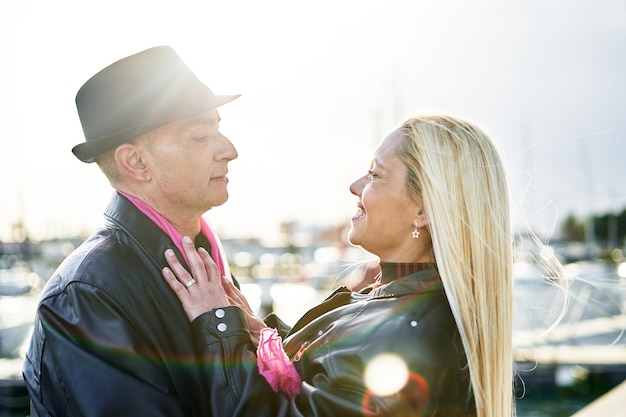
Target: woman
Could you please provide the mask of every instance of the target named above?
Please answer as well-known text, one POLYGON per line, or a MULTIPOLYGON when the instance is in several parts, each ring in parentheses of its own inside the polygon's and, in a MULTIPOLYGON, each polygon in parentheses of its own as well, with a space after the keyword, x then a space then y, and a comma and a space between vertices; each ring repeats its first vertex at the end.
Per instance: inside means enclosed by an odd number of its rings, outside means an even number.
POLYGON ((195 282, 170 252, 167 257, 171 269, 164 268, 164 276, 180 299, 196 333, 200 353, 207 366, 214 366, 214 388, 225 392, 222 415, 247 416, 455 416, 502 417, 512 414, 512 241, 507 187, 502 163, 490 139, 474 125, 450 116, 413 116, 384 139, 376 151, 369 172, 351 185, 350 190, 359 199, 349 235, 350 242, 379 257, 382 271, 375 285, 354 294, 340 288, 319 306, 306 313, 284 338, 284 352, 266 348, 277 341, 251 311, 231 284, 220 277, 205 250, 196 253, 189 239, 184 245, 195 282), (261 338, 257 353, 253 342, 261 338))

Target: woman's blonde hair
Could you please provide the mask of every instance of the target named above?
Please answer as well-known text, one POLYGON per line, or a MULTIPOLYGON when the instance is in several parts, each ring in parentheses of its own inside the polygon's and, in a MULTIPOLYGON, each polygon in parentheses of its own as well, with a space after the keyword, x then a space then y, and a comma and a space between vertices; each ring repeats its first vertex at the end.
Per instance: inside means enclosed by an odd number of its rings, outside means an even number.
POLYGON ((450 116, 417 116, 410 118, 400 126, 407 134, 398 149, 398 155, 408 167, 407 186, 414 197, 422 200, 437 264, 448 300, 462 339, 468 362, 471 384, 478 417, 501 417, 511 415, 513 407, 512 311, 513 297, 512 269, 513 261, 512 235, 507 181, 501 160, 494 145, 485 133, 470 123, 450 116))

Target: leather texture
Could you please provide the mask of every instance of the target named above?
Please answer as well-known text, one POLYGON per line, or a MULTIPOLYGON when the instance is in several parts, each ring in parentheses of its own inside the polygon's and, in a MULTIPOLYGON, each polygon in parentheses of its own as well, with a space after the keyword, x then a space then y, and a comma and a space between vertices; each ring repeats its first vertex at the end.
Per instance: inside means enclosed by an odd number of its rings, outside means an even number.
POLYGON ((96 232, 66 258, 49 280, 41 295, 31 345, 26 358, 23 374, 31 399, 31 416, 221 416, 221 398, 228 396, 229 390, 225 381, 206 371, 206 363, 199 360, 190 324, 179 301, 161 276, 161 269, 166 263, 163 253, 168 248, 173 249, 184 265, 184 260, 169 237, 125 198, 116 193, 105 213, 106 227, 96 232))
MULTIPOLYGON (((300 394, 290 399, 273 392, 254 366, 253 352, 243 336, 246 323, 236 307, 225 308, 226 313, 222 319, 216 318, 214 310, 198 317, 193 324, 200 348, 209 362, 223 357, 229 368, 215 372, 224 372, 235 408, 223 409, 222 416, 306 416, 311 417, 334 416, 470 416, 475 414, 465 356, 454 320, 435 268, 411 274, 374 289, 369 288, 359 293, 352 293, 345 288, 339 289, 324 302, 304 315, 284 339, 285 350, 294 363, 303 381, 300 394), (392 395, 378 395, 366 386, 364 376, 367 364, 380 354, 392 354, 403 359, 409 371, 409 379, 403 389, 392 395), (226 320, 227 326, 218 331, 217 324, 226 320)), ((382 371, 376 378, 390 378, 390 372, 382 371)))

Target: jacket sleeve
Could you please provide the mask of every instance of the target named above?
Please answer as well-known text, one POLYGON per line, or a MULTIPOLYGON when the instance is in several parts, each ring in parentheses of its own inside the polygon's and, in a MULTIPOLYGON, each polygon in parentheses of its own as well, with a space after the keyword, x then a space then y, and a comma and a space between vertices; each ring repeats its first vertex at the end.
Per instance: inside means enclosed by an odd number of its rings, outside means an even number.
MULTIPOLYGON (((166 373, 159 363, 162 359, 144 351, 147 344, 142 333, 130 315, 104 292, 90 285, 73 283, 62 292, 41 301, 35 332, 43 332, 46 341, 40 348, 46 353, 42 357, 40 380, 41 391, 45 396, 41 405, 38 397, 34 398, 32 415, 95 416, 162 416, 174 417, 190 415, 190 405, 182 404, 175 392, 171 392, 166 373)), ((39 356, 34 354, 28 361, 39 356)))
POLYGON ((314 417, 332 416, 353 417, 395 416, 399 412, 407 412, 406 407, 402 410, 397 407, 399 402, 392 400, 390 404, 385 400, 367 397, 360 370, 360 365, 355 363, 352 369, 339 378, 333 378, 322 370, 309 381, 302 382, 299 394, 291 398, 281 393, 275 393, 258 371, 255 350, 250 340, 243 312, 238 307, 225 307, 205 313, 194 320, 192 326, 198 349, 209 363, 222 364, 214 367, 214 376, 218 379, 225 378, 229 389, 229 406, 221 410, 221 415, 241 417, 314 417))
POLYGON ((293 328, 282 321, 282 320, 279 316, 272 312, 272 313, 268 314, 264 319, 265 324, 269 327, 276 329, 280 337, 285 338, 291 330, 293 328))

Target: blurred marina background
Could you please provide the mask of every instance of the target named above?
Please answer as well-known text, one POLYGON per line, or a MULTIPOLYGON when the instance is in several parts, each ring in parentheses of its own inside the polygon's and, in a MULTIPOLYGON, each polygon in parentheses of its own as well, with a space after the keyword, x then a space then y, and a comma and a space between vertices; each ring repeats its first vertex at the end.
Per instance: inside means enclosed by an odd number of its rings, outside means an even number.
MULTIPOLYGON (((517 374, 516 379, 517 410, 520 417, 564 417, 572 415, 626 380, 626 264, 622 255, 624 247, 614 248, 598 245, 590 252, 581 241, 562 241, 553 246, 541 246, 521 235, 517 241, 518 259, 515 265, 515 321, 514 344, 517 374), (557 256, 565 267, 558 276, 544 267, 543 257, 547 251, 557 256)), ((363 251, 345 244, 345 228, 318 229, 298 232, 296 225, 283 225, 284 245, 267 246, 255 239, 224 239, 225 250, 231 255, 231 267, 252 307, 261 316, 273 311, 289 324, 294 324, 299 317, 342 284, 356 290, 372 282, 377 272, 377 263, 363 251)), ((40 290, 58 263, 81 242, 80 237, 30 243, 4 243, 0 254, 0 396, 0 416, 24 416, 27 411, 27 398, 21 376, 23 357, 32 327, 36 300, 40 290)), ((623 225, 619 237, 623 241, 626 229, 623 225)))
POLYGON ((444 112, 467 118, 485 129, 499 146, 509 169, 520 257, 516 269, 516 359, 519 417, 568 417, 626 379, 625 296, 626 183, 619 170, 626 151, 626 1, 542 0, 507 2, 493 0, 292 1, 108 1, 36 0, 13 2, 0 0, 0 174, 4 183, 0 205, 0 401, 0 415, 24 416, 24 397, 19 385, 24 341, 28 338, 38 292, 58 263, 102 222, 102 213, 112 191, 96 167, 76 161, 69 149, 84 140, 74 105, 75 93, 92 74, 119 58, 159 44, 170 44, 216 94, 242 94, 241 98, 221 108, 222 130, 235 144, 241 156, 230 164, 230 201, 206 214, 223 238, 234 272, 259 314, 274 310, 290 323, 340 284, 360 288, 376 273, 371 256, 345 242, 346 229, 357 205, 347 186, 366 171, 375 146, 403 118, 414 112, 444 112), (562 275, 554 276, 542 268, 543 251, 528 238, 531 231, 566 265, 562 275), (559 325, 550 328, 560 314, 559 325))

